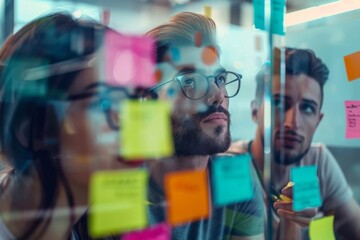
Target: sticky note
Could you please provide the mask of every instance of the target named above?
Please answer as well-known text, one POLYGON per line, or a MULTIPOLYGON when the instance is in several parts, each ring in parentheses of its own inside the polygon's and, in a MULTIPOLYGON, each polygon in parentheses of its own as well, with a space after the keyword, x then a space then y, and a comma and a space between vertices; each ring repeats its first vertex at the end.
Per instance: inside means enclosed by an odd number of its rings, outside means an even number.
POLYGON ((172 49, 171 47, 169 51, 170 55, 170 60, 173 62, 178 62, 180 59, 180 49, 175 47, 172 47, 172 49))
POLYGON ((106 30, 104 38, 104 55, 105 60, 102 69, 104 69, 104 75, 106 83, 110 85, 120 86, 143 87, 152 87, 155 83, 155 79, 154 75, 155 67, 154 40, 147 36, 127 36, 110 30, 106 30))
POLYGON ((170 156, 173 154, 173 145, 170 118, 170 108, 169 103, 162 101, 144 101, 128 100, 123 103, 120 113, 120 124, 121 128, 120 135, 120 155, 128 159, 154 158, 170 156))
POLYGON ((271 32, 274 34, 284 35, 284 24, 285 4, 285 0, 272 0, 271 3, 271 32))
POLYGON ((156 225, 143 230, 132 232, 125 234, 122 238, 122 240, 145 240, 143 239, 150 240, 170 240, 171 234, 171 230, 169 226, 165 223, 161 223, 161 224, 156 225))
POLYGON ((212 16, 212 7, 207 5, 205 6, 204 7, 204 15, 209 18, 213 17, 212 16))
POLYGON ((146 170, 140 169, 135 170, 109 171, 102 171, 94 173, 91 178, 90 185, 90 191, 89 232, 91 236, 95 238, 137 229, 140 229, 145 227, 147 223, 147 215, 145 201, 146 201, 147 174, 146 170))
POLYGON ((309 231, 310 239, 313 240, 325 240, 323 239, 330 240, 334 240, 336 239, 334 233, 334 216, 329 216, 318 219, 316 219, 310 222, 309 227, 309 231))
POLYGON ((352 81, 356 79, 360 78, 360 51, 353 53, 346 56, 344 56, 344 61, 347 75, 348 81, 352 81))
POLYGON ((216 48, 212 46, 206 46, 202 51, 202 60, 205 65, 209 65, 210 66, 214 64, 218 61, 218 53, 216 48))
POLYGON ((265 30, 265 1, 263 0, 253 0, 254 14, 254 22, 255 28, 262 30, 265 30))
POLYGON ((360 101, 345 101, 346 121, 346 138, 350 139, 353 138, 360 138, 360 101))
POLYGON ((253 184, 251 176, 251 170, 250 166, 251 160, 250 156, 247 154, 240 155, 218 156, 213 160, 212 171, 212 181, 214 201, 215 205, 220 206, 250 199, 253 197, 253 184))
POLYGON ((209 199, 207 175, 205 170, 200 171, 185 171, 172 173, 165 175, 165 194, 168 205, 168 222, 173 225, 181 224, 186 222, 193 221, 203 218, 209 217, 209 199))
POLYGON ((292 205, 294 211, 299 211, 303 210, 307 208, 312 208, 321 206, 322 202, 320 192, 319 181, 317 175, 317 165, 308 165, 310 166, 292 167, 290 175, 291 180, 294 184, 293 189, 293 207, 292 205))

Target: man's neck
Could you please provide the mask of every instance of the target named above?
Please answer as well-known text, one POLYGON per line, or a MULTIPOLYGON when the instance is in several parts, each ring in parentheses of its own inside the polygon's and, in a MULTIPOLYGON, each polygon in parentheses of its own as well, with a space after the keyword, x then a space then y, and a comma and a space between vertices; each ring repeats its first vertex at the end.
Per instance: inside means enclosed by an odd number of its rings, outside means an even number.
MULTIPOLYGON (((260 129, 257 129, 255 138, 252 143, 251 145, 251 149, 250 149, 252 157, 254 161, 262 179, 261 180, 265 179, 264 178, 264 148, 263 139, 259 130, 260 129)), ((273 182, 276 185, 281 182, 285 180, 288 175, 288 166, 279 164, 274 161, 271 164, 273 180, 273 182)))
POLYGON ((169 173, 177 171, 198 170, 204 170, 207 166, 209 161, 210 155, 205 155, 203 156, 193 156, 187 157, 177 156, 159 161, 153 161, 149 164, 151 175, 153 179, 160 188, 163 189, 163 183, 165 175, 169 173))

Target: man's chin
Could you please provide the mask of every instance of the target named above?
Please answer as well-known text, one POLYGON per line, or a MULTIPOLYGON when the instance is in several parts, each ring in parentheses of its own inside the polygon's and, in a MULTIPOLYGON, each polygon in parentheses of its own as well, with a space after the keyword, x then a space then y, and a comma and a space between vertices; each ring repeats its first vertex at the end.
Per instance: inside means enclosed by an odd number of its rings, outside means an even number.
POLYGON ((284 150, 280 152, 279 151, 275 151, 275 162, 282 165, 290 165, 295 164, 300 162, 304 156, 308 151, 308 148, 305 152, 301 153, 289 150, 284 150))

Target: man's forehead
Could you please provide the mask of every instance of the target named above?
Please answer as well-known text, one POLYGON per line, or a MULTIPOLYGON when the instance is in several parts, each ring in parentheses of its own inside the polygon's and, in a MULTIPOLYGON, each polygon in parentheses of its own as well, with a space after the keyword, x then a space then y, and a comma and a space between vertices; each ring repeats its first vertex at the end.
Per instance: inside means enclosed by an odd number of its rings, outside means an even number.
POLYGON ((273 79, 273 94, 279 94, 284 95, 291 98, 300 100, 305 99, 312 100, 320 104, 321 98, 321 91, 319 83, 314 79, 304 74, 298 75, 286 75, 285 81, 282 83, 279 75, 275 75, 273 79))
POLYGON ((188 68, 190 67, 197 70, 207 72, 212 72, 216 70, 221 67, 218 53, 215 47, 209 46, 198 47, 194 46, 175 46, 170 47, 167 53, 166 61, 170 63, 176 69, 188 68))

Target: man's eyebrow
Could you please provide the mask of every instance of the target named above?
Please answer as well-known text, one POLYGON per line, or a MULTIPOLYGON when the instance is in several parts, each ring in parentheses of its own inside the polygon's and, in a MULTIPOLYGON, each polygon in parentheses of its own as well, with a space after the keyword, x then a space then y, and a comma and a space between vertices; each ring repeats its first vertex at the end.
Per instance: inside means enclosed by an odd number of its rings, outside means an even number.
POLYGON ((178 70, 176 74, 176 75, 180 75, 188 73, 192 73, 196 71, 197 71, 195 67, 191 65, 185 65, 177 67, 177 71, 178 70))
POLYGON ((314 105, 317 107, 318 107, 318 104, 315 100, 303 98, 302 101, 303 102, 314 105))

